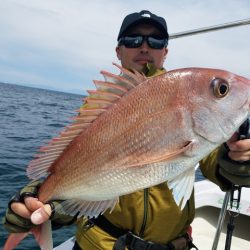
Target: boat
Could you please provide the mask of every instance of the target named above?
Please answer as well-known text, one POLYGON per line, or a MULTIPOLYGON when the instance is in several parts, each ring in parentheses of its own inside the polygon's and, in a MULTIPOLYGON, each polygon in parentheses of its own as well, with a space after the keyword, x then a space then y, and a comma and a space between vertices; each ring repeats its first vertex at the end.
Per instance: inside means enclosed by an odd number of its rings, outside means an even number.
POLYGON ((214 248, 214 240, 216 236, 216 231, 224 201, 226 196, 224 191, 223 193, 218 186, 211 182, 207 180, 203 180, 195 183, 195 203, 196 213, 195 218, 192 224, 193 232, 193 236, 195 245, 201 250, 209 250, 213 249, 224 250, 226 241, 227 225, 230 219, 230 213, 235 216, 234 221, 235 227, 232 238, 231 245, 232 250, 250 250, 250 235, 249 231, 250 227, 250 188, 244 187, 242 188, 239 209, 234 208, 234 204, 232 210, 230 207, 230 201, 228 204, 223 225, 221 231, 219 239, 217 248, 214 248))
MULTIPOLYGON (((235 224, 235 230, 234 228, 231 244, 231 250, 250 250, 250 232, 249 234, 250 226, 250 188, 242 187, 241 196, 239 207, 239 209, 232 209, 228 205, 224 221, 218 242, 218 246, 214 249, 214 240, 216 236, 218 223, 221 210, 222 209, 225 197, 225 192, 222 192, 218 186, 208 180, 203 180, 201 181, 195 182, 195 203, 196 213, 195 218, 192 224, 193 233, 192 234, 195 244, 199 250, 224 250, 226 240, 227 224, 230 218, 230 213, 234 213, 236 216, 234 220, 235 224)), ((54 250, 65 250, 72 249, 75 239, 76 238, 72 237, 60 245, 54 248, 54 250)))

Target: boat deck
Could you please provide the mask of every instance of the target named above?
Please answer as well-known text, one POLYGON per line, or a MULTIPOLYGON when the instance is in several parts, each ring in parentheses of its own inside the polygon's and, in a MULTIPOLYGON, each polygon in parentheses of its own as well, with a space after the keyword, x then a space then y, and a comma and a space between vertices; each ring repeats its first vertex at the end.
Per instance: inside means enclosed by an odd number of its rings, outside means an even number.
MULTIPOLYGON (((221 191, 216 185, 206 180, 196 183, 195 184, 196 215, 193 224, 192 222, 193 232, 193 236, 195 245, 201 250, 211 250, 212 248, 217 226, 219 216, 221 207, 224 199, 225 193, 221 191)), ((250 188, 243 188, 242 190, 240 206, 240 213, 234 220, 235 228, 233 234, 231 245, 231 250, 250 250, 250 188)), ((227 210, 218 245, 217 250, 224 250, 226 237, 227 225, 229 221, 229 213, 227 210)))
MULTIPOLYGON (((194 222, 192 223, 193 231, 193 236, 195 245, 201 250, 211 250, 212 248, 214 238, 217 226, 218 219, 219 217, 220 209, 212 207, 203 207, 196 210, 196 216, 194 222)), ((250 216, 241 215, 234 218, 235 228, 233 234, 231 248, 233 250, 250 250, 250 216)), ((229 217, 228 212, 225 218, 224 226, 223 226, 217 250, 224 250, 226 237, 227 224, 229 221, 229 217)))

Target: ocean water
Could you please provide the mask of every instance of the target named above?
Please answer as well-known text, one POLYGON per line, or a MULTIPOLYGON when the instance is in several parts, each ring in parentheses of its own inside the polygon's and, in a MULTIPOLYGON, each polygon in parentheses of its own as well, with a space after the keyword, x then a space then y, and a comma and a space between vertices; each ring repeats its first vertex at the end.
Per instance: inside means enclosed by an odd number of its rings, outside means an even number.
MULTIPOLYGON (((75 111, 79 108, 82 102, 82 96, 72 94, 53 91, 0 83, 0 215, 1 219, 0 230, 0 247, 1 249, 7 237, 7 232, 3 229, 2 220, 9 200, 15 192, 29 182, 25 174, 25 170, 27 165, 39 147, 46 144, 49 140, 57 135, 62 129, 66 125, 70 123, 70 117, 76 115, 75 111)), ((57 230, 53 232, 53 240, 55 246, 59 244, 74 234, 75 229, 73 225, 57 230)), ((33 237, 29 235, 17 248, 21 250, 28 249, 39 249, 33 237)), ((199 171, 196 175, 197 180, 202 178, 199 171)))
MULTIPOLYGON (((9 200, 15 192, 29 182, 25 174, 26 166, 33 157, 39 147, 46 144, 49 140, 57 135, 62 129, 66 125, 70 123, 70 118, 76 115, 76 111, 80 106, 82 102, 82 96, 78 95, 20 86, 0 83, 0 215, 1 219, 0 230, 0 249, 1 249, 7 237, 7 232, 3 229, 2 220, 9 200)), ((58 244, 74 234, 74 226, 61 229, 53 232, 54 246, 58 244)), ((28 236, 17 249, 39 249, 33 237, 34 236, 28 236)))

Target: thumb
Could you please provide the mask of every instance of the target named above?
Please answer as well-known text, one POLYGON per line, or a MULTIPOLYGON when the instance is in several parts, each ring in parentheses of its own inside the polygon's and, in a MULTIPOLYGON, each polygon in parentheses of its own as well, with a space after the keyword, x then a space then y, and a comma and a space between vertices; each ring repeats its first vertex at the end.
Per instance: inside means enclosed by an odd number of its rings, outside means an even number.
POLYGON ((31 218, 32 223, 38 225, 43 223, 49 219, 51 215, 52 212, 51 207, 49 204, 45 204, 45 205, 39 208, 35 211, 32 213, 31 218))

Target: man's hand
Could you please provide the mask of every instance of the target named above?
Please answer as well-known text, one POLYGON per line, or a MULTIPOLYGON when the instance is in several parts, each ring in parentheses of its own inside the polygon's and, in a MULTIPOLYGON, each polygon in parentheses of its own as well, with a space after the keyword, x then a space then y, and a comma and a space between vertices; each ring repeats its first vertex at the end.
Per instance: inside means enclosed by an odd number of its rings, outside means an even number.
POLYGON ((238 134, 234 134, 231 139, 227 142, 227 145, 229 149, 228 156, 231 160, 238 161, 249 161, 250 159, 250 139, 238 140, 237 135, 238 134))
POLYGON ((23 232, 28 232, 29 230, 37 225, 42 223, 50 218, 51 212, 51 207, 49 204, 45 204, 45 205, 36 198, 38 190, 41 184, 41 181, 33 181, 26 186, 14 195, 10 201, 4 219, 4 225, 6 229, 10 232, 16 233, 23 232))
POLYGON ((32 228, 44 222, 49 219, 52 221, 52 229, 57 229, 65 225, 69 225, 75 222, 78 216, 72 216, 59 213, 55 210, 62 208, 62 202, 64 201, 58 200, 50 201, 49 204, 44 204, 37 199, 37 194, 40 187, 42 183, 41 181, 33 181, 26 186, 14 195, 10 201, 4 219, 4 225, 7 230, 12 233, 16 233, 27 232, 32 228))
POLYGON ((41 202, 37 200, 39 199, 32 197, 27 197, 25 198, 24 199, 24 203, 18 202, 12 202, 11 206, 11 210, 16 214, 23 218, 30 219, 32 223, 36 225, 41 224, 50 218, 52 212, 51 210, 51 206, 48 204, 44 204, 41 202))
POLYGON ((218 153, 218 158, 217 158, 219 166, 219 173, 233 184, 237 185, 241 185, 250 186, 250 139, 238 140, 237 135, 238 134, 234 134, 227 142, 227 147, 224 145, 222 145, 218 153))

